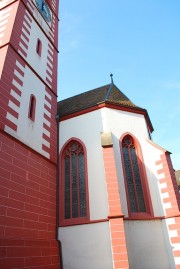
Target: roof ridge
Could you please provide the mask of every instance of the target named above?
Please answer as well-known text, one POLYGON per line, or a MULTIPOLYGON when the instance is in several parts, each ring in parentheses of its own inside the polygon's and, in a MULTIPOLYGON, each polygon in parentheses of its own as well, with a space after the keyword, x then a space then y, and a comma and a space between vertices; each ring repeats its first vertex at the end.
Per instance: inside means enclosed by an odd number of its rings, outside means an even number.
POLYGON ((105 97, 105 100, 103 101, 107 101, 109 97, 112 90, 114 84, 113 81, 112 81, 110 85, 109 90, 108 89, 107 93, 105 97))

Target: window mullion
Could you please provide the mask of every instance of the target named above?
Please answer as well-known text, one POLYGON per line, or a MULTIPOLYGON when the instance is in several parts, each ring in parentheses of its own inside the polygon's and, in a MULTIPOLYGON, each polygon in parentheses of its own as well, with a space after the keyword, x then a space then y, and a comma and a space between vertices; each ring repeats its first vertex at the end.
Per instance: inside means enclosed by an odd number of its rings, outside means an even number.
POLYGON ((77 170, 77 190, 78 204, 78 217, 80 217, 80 189, 79 182, 80 184, 79 179, 79 152, 77 152, 77 164, 76 162, 77 170))
POLYGON ((72 151, 70 154, 70 216, 71 220, 73 215, 72 214, 72 151))
POLYGON ((136 183, 134 174, 134 170, 132 161, 131 152, 131 146, 132 145, 128 146, 128 152, 131 166, 132 176, 134 188, 136 203, 136 207, 139 213, 139 209, 138 198, 136 188, 136 183))

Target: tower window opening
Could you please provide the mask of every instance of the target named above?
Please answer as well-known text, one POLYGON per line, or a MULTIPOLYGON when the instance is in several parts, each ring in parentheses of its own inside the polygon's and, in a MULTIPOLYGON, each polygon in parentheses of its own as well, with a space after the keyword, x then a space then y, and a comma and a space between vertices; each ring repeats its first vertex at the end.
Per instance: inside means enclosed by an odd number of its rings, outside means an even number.
POLYGON ((35 121, 35 115, 36 103, 36 99, 34 95, 32 95, 30 96, 29 109, 29 115, 28 115, 31 120, 34 121, 35 121))
POLYGON ((37 40, 36 51, 39 56, 41 56, 42 50, 42 43, 40 39, 38 38, 37 40))

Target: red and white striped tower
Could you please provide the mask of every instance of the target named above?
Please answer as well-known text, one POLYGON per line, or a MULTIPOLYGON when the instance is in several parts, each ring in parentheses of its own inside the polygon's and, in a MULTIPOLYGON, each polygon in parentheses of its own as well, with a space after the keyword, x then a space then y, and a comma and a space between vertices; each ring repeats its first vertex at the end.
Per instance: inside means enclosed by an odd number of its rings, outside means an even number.
POLYGON ((11 268, 32 268, 37 269, 50 268, 59 268, 59 250, 56 238, 56 125, 55 119, 57 99, 57 79, 58 13, 58 0, 17 0, 0 0, 0 7, 0 249, 0 268, 6 269, 11 268))

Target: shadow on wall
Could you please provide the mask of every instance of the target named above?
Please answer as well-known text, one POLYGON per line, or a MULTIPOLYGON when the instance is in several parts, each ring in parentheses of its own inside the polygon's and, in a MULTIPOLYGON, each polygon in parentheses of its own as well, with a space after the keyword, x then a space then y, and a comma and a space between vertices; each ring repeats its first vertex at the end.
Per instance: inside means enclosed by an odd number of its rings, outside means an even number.
MULTIPOLYGON (((121 197, 125 197, 126 193, 122 163, 122 158, 120 152, 119 144, 119 140, 116 136, 112 135, 114 143, 115 156, 119 185, 121 200, 123 207, 123 211, 125 215, 124 225, 125 225, 126 240, 129 260, 130 266, 134 269, 144 268, 149 269, 157 269, 166 268, 175 269, 175 264, 174 257, 173 253, 174 249, 169 233, 169 229, 168 225, 174 220, 164 218, 165 214, 165 210, 163 204, 163 199, 161 193, 159 182, 157 175, 157 171, 153 171, 142 163, 143 157, 142 160, 138 157, 138 162, 142 170, 143 166, 147 177, 147 183, 152 203, 153 211, 156 213, 147 218, 148 217, 134 220, 132 216, 128 221, 127 210, 127 203, 125 204, 121 197)), ((156 160, 153 159, 154 165, 156 160)), ((160 159, 160 156, 157 157, 160 159)))

